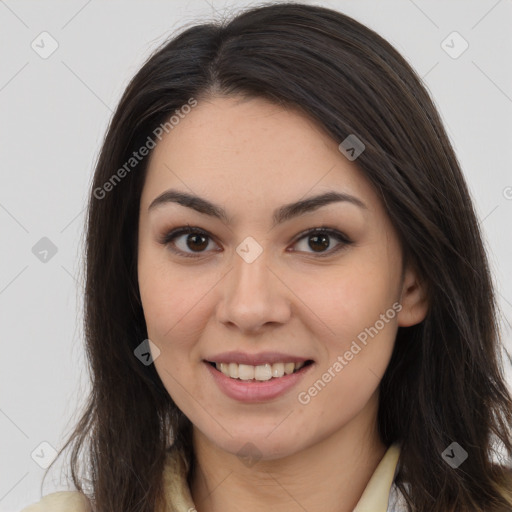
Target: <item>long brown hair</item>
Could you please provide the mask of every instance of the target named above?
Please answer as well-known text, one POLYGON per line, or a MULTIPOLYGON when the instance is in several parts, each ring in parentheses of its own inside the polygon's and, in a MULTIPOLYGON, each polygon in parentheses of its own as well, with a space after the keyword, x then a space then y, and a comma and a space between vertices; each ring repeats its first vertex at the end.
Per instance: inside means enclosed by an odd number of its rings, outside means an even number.
POLYGON ((265 98, 278 104, 292 106, 321 123, 338 143, 353 133, 366 145, 356 164, 375 187, 400 237, 405 255, 428 287, 430 309, 424 321, 412 327, 399 328, 392 358, 380 385, 378 427, 383 443, 402 442, 396 484, 407 500, 409 511, 426 512, 511 510, 512 500, 505 467, 492 462, 498 446, 507 455, 512 454, 512 400, 505 382, 501 363, 497 305, 478 221, 460 166, 431 98, 414 70, 386 40, 360 23, 332 9, 297 3, 278 3, 247 9, 227 21, 195 25, 174 36, 152 55, 128 85, 110 123, 96 167, 88 207, 85 272, 85 334, 92 389, 81 418, 60 453, 72 446, 70 466, 75 488, 85 491, 85 476, 95 510, 103 512, 155 512, 162 501, 162 473, 166 451, 172 442, 192 456, 189 420, 177 409, 152 365, 144 366, 133 354, 147 335, 137 281, 137 230, 139 206, 148 157, 134 163, 130 159, 175 112, 195 98, 199 102, 210 95, 242 95, 265 98), (454 469, 443 460, 442 452, 455 441, 469 454, 463 464, 454 469))

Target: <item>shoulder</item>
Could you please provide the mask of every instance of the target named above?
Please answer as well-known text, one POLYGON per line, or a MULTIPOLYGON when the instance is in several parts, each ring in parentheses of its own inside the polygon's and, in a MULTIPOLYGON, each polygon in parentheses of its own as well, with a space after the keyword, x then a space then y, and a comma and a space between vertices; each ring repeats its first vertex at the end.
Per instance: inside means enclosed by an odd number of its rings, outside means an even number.
POLYGON ((30 505, 22 510, 21 512, 90 512, 91 508, 89 502, 84 494, 76 491, 66 491, 62 492, 56 492, 43 497, 39 502, 30 505))

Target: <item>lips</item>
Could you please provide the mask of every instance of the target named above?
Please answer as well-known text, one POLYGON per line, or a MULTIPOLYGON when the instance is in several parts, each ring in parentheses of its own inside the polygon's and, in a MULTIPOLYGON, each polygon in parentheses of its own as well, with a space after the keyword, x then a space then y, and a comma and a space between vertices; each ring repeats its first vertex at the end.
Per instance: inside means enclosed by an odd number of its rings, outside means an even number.
POLYGON ((212 361, 211 365, 228 377, 245 381, 249 380, 266 381, 275 378, 279 378, 294 373, 311 362, 292 363, 294 362, 266 364, 254 366, 250 365, 233 363, 213 363, 212 361))
POLYGON ((229 352, 219 353, 206 358, 205 361, 212 363, 230 363, 243 364, 253 366, 278 363, 305 363, 312 360, 311 358, 298 356, 291 354, 276 352, 264 352, 257 354, 253 354, 236 351, 231 351, 229 352))
MULTIPOLYGON (((228 397, 238 401, 252 403, 260 403, 276 399, 290 392, 303 379, 305 375, 311 372, 315 365, 314 361, 306 359, 302 365, 298 370, 294 363, 295 370, 291 373, 276 377, 266 378, 262 380, 254 378, 248 379, 232 378, 216 368, 215 363, 205 360, 204 365, 217 387, 228 397)), ((268 353, 264 356, 260 355, 252 358, 261 362, 261 357, 267 357, 268 361, 268 353)), ((272 366, 268 363, 255 366, 272 366)), ((239 364, 238 368, 251 365, 239 364)), ((228 363, 227 367, 237 363, 228 363)), ((294 357, 297 360, 305 358, 294 357)), ((249 376, 245 373, 245 377, 249 376)))

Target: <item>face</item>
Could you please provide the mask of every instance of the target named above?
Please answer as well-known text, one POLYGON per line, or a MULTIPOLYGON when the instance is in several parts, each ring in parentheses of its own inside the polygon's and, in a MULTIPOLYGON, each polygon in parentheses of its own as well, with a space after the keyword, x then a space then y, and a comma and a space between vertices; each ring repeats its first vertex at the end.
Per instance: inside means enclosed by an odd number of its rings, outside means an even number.
POLYGON ((338 150, 338 143, 304 115, 257 98, 248 99, 217 97, 199 103, 159 142, 152 153, 140 203, 138 262, 139 288, 150 340, 159 351, 154 350, 156 369, 169 394, 201 435, 218 448, 235 454, 250 441, 265 459, 284 457, 319 443, 364 417, 375 422, 379 382, 389 362, 398 327, 420 322, 426 313, 414 273, 407 268, 402 275, 402 252, 397 236, 376 193, 361 171, 338 150), (309 202, 311 198, 330 193, 327 199, 309 202))

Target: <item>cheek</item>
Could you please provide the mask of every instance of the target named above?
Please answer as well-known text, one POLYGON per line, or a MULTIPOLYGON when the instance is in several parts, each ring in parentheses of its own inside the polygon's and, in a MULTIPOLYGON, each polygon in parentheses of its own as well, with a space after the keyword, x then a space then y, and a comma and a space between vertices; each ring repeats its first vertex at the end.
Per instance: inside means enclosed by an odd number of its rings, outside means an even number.
POLYGON ((198 399, 202 389, 195 389, 195 368, 199 359, 197 348, 197 342, 204 327, 202 319, 207 317, 204 297, 210 287, 207 281, 194 277, 192 268, 173 273, 168 262, 159 262, 157 257, 149 258, 147 254, 139 259, 139 289, 149 338, 158 348, 160 352, 154 362, 156 370, 169 394, 180 408, 185 407, 191 393, 198 399))
MULTIPOLYGON (((323 327, 321 331, 328 334, 327 339, 340 346, 354 338, 366 328, 370 328, 393 305, 396 300, 397 279, 396 270, 387 265, 385 259, 358 251, 343 260, 343 264, 329 269, 322 269, 310 278, 299 277, 295 276, 293 291, 313 313, 323 327)), ((315 328, 319 335, 319 327, 315 328)))
POLYGON ((151 334, 162 343, 167 332, 171 332, 174 324, 186 314, 188 304, 195 287, 186 286, 186 279, 183 272, 171 272, 170 262, 165 261, 164 251, 160 248, 154 248, 147 242, 139 249, 138 266, 138 278, 140 295, 149 335, 151 334))
POLYGON ((161 349, 161 358, 174 364, 185 357, 191 360, 198 357, 196 350, 197 341, 200 337, 211 314, 211 304, 208 300, 209 294, 219 279, 217 275, 195 266, 179 266, 171 264, 164 251, 154 250, 145 250, 140 253, 138 266, 139 288, 149 338, 161 349))
POLYGON ((352 257, 344 259, 344 265, 318 275, 316 282, 306 283, 298 293, 305 293, 305 302, 321 321, 311 325, 318 343, 323 347, 324 353, 317 372, 301 387, 307 398, 322 394, 314 399, 318 410, 336 404, 345 407, 345 414, 353 414, 364 404, 375 391, 388 365, 393 350, 397 329, 397 311, 400 307, 396 300, 396 292, 399 275, 394 267, 375 253, 360 251, 352 257))

